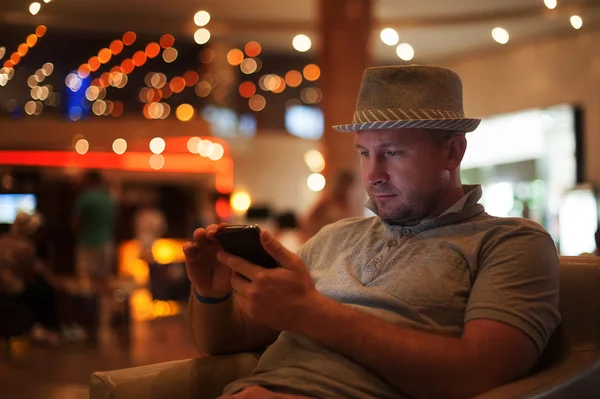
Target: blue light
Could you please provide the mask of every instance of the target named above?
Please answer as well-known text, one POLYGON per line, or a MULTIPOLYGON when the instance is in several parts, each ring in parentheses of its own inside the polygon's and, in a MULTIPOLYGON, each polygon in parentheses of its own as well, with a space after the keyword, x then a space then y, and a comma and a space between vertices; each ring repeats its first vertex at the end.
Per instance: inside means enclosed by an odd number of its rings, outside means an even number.
MULTIPOLYGON (((68 118, 73 121, 76 121, 88 115, 90 108, 85 97, 85 93, 91 82, 91 76, 81 80, 81 84, 75 92, 67 85, 66 90, 67 106, 68 118)), ((78 77, 77 71, 70 72, 78 77)), ((74 85, 75 88, 80 85, 74 85)))
POLYGON ((288 132, 296 136, 304 139, 317 140, 322 137, 324 130, 324 117, 322 112, 319 108, 300 105, 287 107, 285 117, 285 125, 288 132))

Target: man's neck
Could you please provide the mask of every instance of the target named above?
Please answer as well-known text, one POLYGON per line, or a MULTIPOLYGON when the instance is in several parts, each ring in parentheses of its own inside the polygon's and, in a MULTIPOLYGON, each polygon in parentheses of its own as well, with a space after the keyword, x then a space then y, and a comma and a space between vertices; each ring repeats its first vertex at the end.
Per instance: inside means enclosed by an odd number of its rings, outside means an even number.
POLYGON ((439 216, 443 213, 449 208, 461 199, 465 194, 462 184, 458 184, 460 185, 455 185, 450 188, 449 189, 439 193, 439 197, 441 200, 433 211, 422 219, 433 219, 439 216))

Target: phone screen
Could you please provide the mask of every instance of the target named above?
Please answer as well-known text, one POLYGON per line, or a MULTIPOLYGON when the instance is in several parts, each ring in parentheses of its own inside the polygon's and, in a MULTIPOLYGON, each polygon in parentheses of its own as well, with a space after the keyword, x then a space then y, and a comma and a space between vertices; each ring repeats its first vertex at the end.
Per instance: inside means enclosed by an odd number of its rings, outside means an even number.
POLYGON ((260 228, 256 225, 232 225, 218 230, 215 237, 220 244, 224 251, 243 258, 257 265, 268 268, 274 268, 279 266, 278 262, 267 253, 260 242, 260 228))

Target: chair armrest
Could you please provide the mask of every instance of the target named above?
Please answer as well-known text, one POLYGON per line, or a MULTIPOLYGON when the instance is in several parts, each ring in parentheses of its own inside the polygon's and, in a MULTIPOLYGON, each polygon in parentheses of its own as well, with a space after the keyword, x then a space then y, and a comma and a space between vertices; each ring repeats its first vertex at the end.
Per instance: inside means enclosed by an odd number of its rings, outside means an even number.
POLYGON ((219 396, 226 385, 235 380, 249 375, 254 369, 257 363, 259 355, 254 353, 242 353, 231 355, 213 356, 168 362, 114 371, 100 372, 93 372, 90 381, 90 399, 188 399, 213 399, 219 396))
POLYGON ((523 379, 492 390, 477 396, 473 399, 550 399, 575 398, 587 398, 596 397, 598 384, 600 377, 600 351, 584 351, 572 352, 566 359, 544 370, 523 379))

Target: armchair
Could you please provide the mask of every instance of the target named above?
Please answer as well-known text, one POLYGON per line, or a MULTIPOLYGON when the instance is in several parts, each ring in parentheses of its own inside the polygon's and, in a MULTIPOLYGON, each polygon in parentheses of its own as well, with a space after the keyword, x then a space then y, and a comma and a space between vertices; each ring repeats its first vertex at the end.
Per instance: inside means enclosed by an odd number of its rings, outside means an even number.
MULTIPOLYGON (((562 315, 562 323, 554 334, 535 371, 528 377, 477 396, 475 399, 521 399, 596 398, 600 396, 600 258, 590 257, 560 257, 560 308, 562 315)), ((218 397, 225 385, 234 380, 250 374, 258 361, 259 354, 242 353, 233 355, 208 357, 163 363, 122 370, 92 373, 90 385, 90 399, 134 399, 138 398, 153 399, 210 399, 218 397)))

